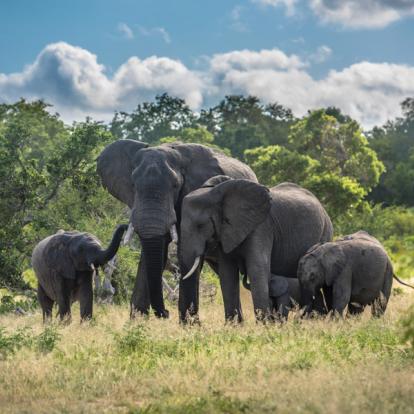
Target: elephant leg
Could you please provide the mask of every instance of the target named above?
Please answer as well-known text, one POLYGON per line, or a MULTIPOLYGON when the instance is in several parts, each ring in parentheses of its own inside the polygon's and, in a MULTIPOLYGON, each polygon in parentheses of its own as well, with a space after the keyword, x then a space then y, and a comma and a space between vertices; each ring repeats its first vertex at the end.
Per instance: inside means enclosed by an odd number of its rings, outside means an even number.
POLYGON ((224 305, 225 317, 226 322, 236 322, 240 323, 243 321, 243 317, 240 299, 240 289, 239 270, 237 264, 222 254, 219 263, 219 275, 224 305))
POLYGON ((372 316, 377 318, 382 316, 386 309, 388 302, 389 298, 391 294, 393 278, 392 272, 387 271, 384 281, 383 286, 378 297, 374 301, 371 307, 372 316))
POLYGON ((365 306, 357 304, 349 303, 348 306, 348 312, 347 316, 354 316, 362 314, 365 308, 365 306))
POLYGON ((185 324, 188 323, 198 323, 199 321, 198 315, 199 307, 199 286, 200 270, 196 270, 191 277, 185 280, 180 280, 179 285, 179 295, 178 306, 180 322, 185 324))
POLYGON ((283 322, 287 321, 291 304, 291 302, 289 294, 285 294, 285 295, 280 296, 277 300, 276 312, 275 317, 277 322, 283 322))
MULTIPOLYGON (((313 301, 313 310, 319 315, 326 315, 328 311, 324 301, 324 295, 319 289, 315 294, 315 298, 313 301)), ((332 302, 332 297, 330 302, 331 304, 332 302)))
POLYGON ((45 291, 42 286, 38 283, 37 296, 42 309, 43 317, 43 322, 45 323, 51 319, 52 317, 52 312, 54 301, 48 297, 45 291))
POLYGON ((79 294, 80 308, 80 313, 81 321, 87 320, 92 318, 93 306, 93 294, 92 277, 92 273, 88 272, 83 272, 80 278, 79 294))
POLYGON ((332 310, 333 306, 333 291, 332 286, 325 286, 322 288, 323 292, 323 296, 325 300, 326 306, 326 312, 330 312, 332 310))
POLYGON ((270 300, 269 293, 270 266, 265 264, 253 264, 247 263, 247 272, 249 276, 251 285, 251 290, 252 296, 255 315, 257 320, 264 321, 271 318, 270 300))
POLYGON ((350 302, 351 296, 351 283, 347 280, 339 280, 334 283, 333 290, 333 309, 334 313, 342 317, 344 311, 346 307, 350 302))
POLYGON ((145 269, 146 269, 144 255, 141 255, 141 259, 139 263, 130 305, 130 318, 133 319, 138 314, 145 315, 149 315, 150 303, 149 291, 147 277, 145 269))
POLYGON ((57 297, 58 311, 61 321, 69 323, 71 320, 71 294, 74 289, 75 285, 75 280, 62 278, 57 282, 57 297))

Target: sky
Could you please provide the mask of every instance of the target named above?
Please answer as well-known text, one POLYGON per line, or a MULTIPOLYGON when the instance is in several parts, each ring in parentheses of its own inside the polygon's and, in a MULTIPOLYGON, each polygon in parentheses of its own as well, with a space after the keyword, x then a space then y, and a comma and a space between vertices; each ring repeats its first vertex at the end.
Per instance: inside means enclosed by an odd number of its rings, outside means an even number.
POLYGON ((265 103, 277 102, 291 108, 296 116, 302 116, 310 109, 334 105, 360 122, 365 129, 401 115, 400 104, 405 97, 414 97, 414 0, 92 0, 1 0, 0 5, 0 102, 13 102, 22 97, 29 99, 44 99, 69 122, 91 116, 95 119, 109 121, 116 110, 131 111, 141 102, 155 99, 155 95, 165 92, 185 99, 193 110, 215 105, 227 94, 255 95, 265 103))

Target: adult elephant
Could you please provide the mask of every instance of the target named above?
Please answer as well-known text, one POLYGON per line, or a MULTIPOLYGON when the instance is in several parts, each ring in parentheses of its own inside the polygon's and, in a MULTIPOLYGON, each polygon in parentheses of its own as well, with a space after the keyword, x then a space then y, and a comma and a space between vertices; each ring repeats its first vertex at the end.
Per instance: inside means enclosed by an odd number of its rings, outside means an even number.
POLYGON ((80 306, 81 320, 92 318, 93 294, 92 277, 97 268, 104 265, 114 257, 118 250, 122 237, 128 226, 120 224, 115 231, 107 249, 103 249, 99 240, 93 235, 76 231, 66 232, 62 230, 44 239, 37 244, 32 253, 32 263, 38 282, 38 299, 42 308, 44 321, 52 316, 53 303, 57 301, 60 319, 70 318, 70 308, 73 301, 80 300, 80 306))
POLYGON ((188 272, 183 278, 191 278, 192 273, 203 256, 210 261, 219 275, 222 290, 226 320, 243 320, 239 292, 239 269, 250 278, 254 310, 259 318, 265 318, 270 314, 269 293, 269 282, 272 273, 296 278, 298 262, 301 257, 314 243, 332 240, 333 231, 331 220, 317 198, 310 192, 293 183, 283 183, 269 190, 260 184, 242 179, 232 179, 223 176, 211 178, 204 186, 185 197, 183 205, 181 228, 182 241, 179 253, 180 261, 183 273, 188 272))
MULTIPOLYGON (((250 168, 241 162, 203 145, 195 144, 165 144, 150 148, 144 143, 126 139, 117 141, 106 147, 100 155, 97 162, 97 170, 102 180, 103 184, 112 195, 130 207, 131 211, 130 222, 140 239, 143 250, 131 301, 131 318, 136 312, 147 314, 151 305, 157 317, 168 317, 168 312, 164 305, 162 286, 162 275, 167 259, 168 245, 172 239, 171 234, 176 225, 180 223, 182 199, 189 193, 198 188, 209 178, 221 174, 225 174, 234 178, 241 178, 257 181, 256 176, 250 168)), ((198 285, 199 271, 192 280, 180 281, 179 300, 180 320, 185 321, 188 315, 195 316, 198 312, 198 285)))

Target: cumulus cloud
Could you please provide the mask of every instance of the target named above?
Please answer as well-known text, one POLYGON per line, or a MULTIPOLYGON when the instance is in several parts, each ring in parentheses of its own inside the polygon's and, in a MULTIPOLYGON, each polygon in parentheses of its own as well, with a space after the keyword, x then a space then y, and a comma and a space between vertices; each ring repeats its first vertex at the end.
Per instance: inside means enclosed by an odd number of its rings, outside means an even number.
POLYGON ((132 39, 134 38, 134 34, 131 28, 125 23, 121 22, 122 23, 119 23, 117 27, 119 32, 121 33, 124 38, 128 39, 132 39))
POLYGON ((180 61, 162 57, 153 56, 143 60, 133 56, 125 63, 118 68, 112 77, 108 77, 104 66, 98 63, 97 56, 84 49, 62 42, 49 45, 39 54, 34 63, 26 67, 22 72, 7 75, 0 73, 0 96, 7 101, 13 101, 21 97, 32 98, 42 98, 54 104, 58 111, 67 118, 78 118, 78 114, 90 114, 108 120, 114 109, 131 109, 140 101, 153 99, 155 94, 166 92, 184 98, 192 108, 198 108, 202 103, 201 81, 198 76, 183 65, 180 61))
POLYGON ((298 115, 304 115, 308 109, 330 106, 337 106, 367 127, 384 123, 388 119, 396 117, 400 112, 400 103, 406 96, 414 96, 414 85, 412 81, 414 74, 414 67, 393 64, 362 62, 351 66, 340 71, 332 71, 324 78, 316 80, 307 71, 306 65, 298 57, 293 55, 289 56, 280 51, 263 51, 259 52, 243 51, 225 54, 215 55, 211 60, 210 70, 215 90, 219 91, 223 94, 239 93, 255 95, 265 102, 272 102, 277 101, 290 108, 298 115), (268 59, 273 55, 281 56, 277 59, 268 59))
POLYGON ((414 15, 414 0, 321 0, 310 0, 310 6, 314 13, 323 21, 327 23, 339 23, 345 27, 356 28, 382 28, 408 15, 414 15))
MULTIPOLYGON (((295 55, 289 55, 278 49, 257 51, 243 50, 217 54, 205 59, 205 66, 198 71, 192 70, 179 61, 165 57, 152 56, 146 59, 131 57, 110 76, 106 72, 105 67, 99 63, 96 56, 88 51, 62 42, 49 45, 40 53, 34 62, 19 73, 9 74, 0 74, 0 98, 10 103, 22 97, 33 99, 42 98, 53 104, 67 121, 83 119, 87 114, 97 119, 110 120, 114 110, 130 111, 140 102, 152 100, 156 94, 165 92, 183 98, 194 109, 199 109, 204 105, 215 104, 227 94, 249 94, 257 96, 264 102, 278 102, 292 109, 296 115, 305 115, 308 109, 330 106, 337 106, 368 128, 400 115, 400 101, 409 96, 414 96, 414 67, 387 63, 360 62, 340 70, 333 70, 321 79, 315 79, 309 73, 310 58, 308 63, 295 55)), ((322 57, 329 53, 326 49, 320 49, 322 57)))

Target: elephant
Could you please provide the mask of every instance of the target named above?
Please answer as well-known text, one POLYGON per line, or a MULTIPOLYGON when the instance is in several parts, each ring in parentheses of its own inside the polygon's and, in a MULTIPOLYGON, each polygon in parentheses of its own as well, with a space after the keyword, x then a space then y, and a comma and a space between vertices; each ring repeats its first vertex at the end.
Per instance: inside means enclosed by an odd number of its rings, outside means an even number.
POLYGON ((51 318, 54 301, 58 306, 58 313, 61 320, 71 320, 71 304, 79 299, 81 320, 90 319, 92 315, 93 303, 93 292, 92 281, 93 275, 99 266, 103 266, 115 256, 117 252, 124 233, 129 225, 123 224, 117 227, 114 233, 110 244, 107 249, 103 249, 99 240, 92 234, 75 231, 65 231, 61 230, 39 242, 35 247, 32 254, 32 263, 38 282, 38 299, 42 309, 44 322, 51 318))
POLYGON ((392 263, 385 249, 377 239, 363 230, 331 242, 315 245, 301 258, 298 268, 298 277, 307 312, 312 308, 312 298, 320 288, 324 286, 324 292, 331 289, 331 295, 326 296, 327 309, 338 315, 342 316, 347 305, 349 315, 355 315, 361 313, 367 305, 371 305, 371 312, 374 317, 379 317, 385 312, 391 292, 393 277, 401 283, 411 287, 400 280, 394 275, 392 263))
POLYGON ((220 176, 211 179, 201 188, 194 191, 186 196, 183 202, 179 259, 184 278, 190 278, 204 257, 220 277, 226 320, 243 321, 239 288, 239 271, 249 277, 254 308, 257 318, 266 320, 270 315, 269 283, 271 273, 296 277, 298 261, 310 246, 318 242, 332 240, 333 230, 330 218, 317 198, 309 191, 293 183, 282 183, 270 189, 253 181, 220 176))
MULTIPOLYGON (((130 228, 137 233, 141 241, 142 253, 131 301, 131 319, 138 313, 147 315, 151 306, 157 317, 168 317, 170 312, 165 308, 162 287, 162 275, 166 262, 169 243, 178 237, 176 228, 180 228, 182 201, 187 194, 198 188, 209 178, 221 174, 225 174, 234 178, 241 178, 257 181, 255 174, 247 165, 206 146, 198 144, 171 143, 150 147, 144 143, 132 140, 124 139, 112 143, 104 149, 97 159, 97 170, 103 185, 115 198, 128 205, 131 211, 130 220, 130 228)), ((198 314, 198 295, 199 271, 193 279, 180 281, 178 306, 180 321, 184 322, 198 314)), ((177 238, 179 245, 181 237, 177 238)))
MULTIPOLYGON (((269 294, 272 304, 272 313, 278 321, 283 321, 287 320, 290 310, 297 306, 301 307, 303 303, 299 281, 297 278, 288 278, 288 277, 271 274, 269 286, 269 294)), ((320 293, 313 302, 313 310, 320 315, 326 314, 327 310, 322 296, 320 293)), ((243 286, 250 291, 251 287, 247 280, 247 275, 245 274, 242 280, 243 286)))

